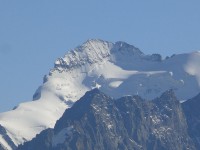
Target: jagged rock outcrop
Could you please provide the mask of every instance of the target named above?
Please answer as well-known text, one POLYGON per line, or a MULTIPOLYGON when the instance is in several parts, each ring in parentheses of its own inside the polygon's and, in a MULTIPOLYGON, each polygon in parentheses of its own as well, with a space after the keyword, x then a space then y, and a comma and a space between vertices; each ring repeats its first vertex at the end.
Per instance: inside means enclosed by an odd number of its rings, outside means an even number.
MULTIPOLYGON (((0 124, 8 131, 10 140, 17 146, 24 143, 25 141, 29 141, 39 133, 48 128, 53 128, 56 122, 62 115, 67 108, 69 108, 88 91, 98 88, 107 95, 108 95, 117 99, 125 95, 138 95, 145 99, 150 100, 161 95, 165 91, 172 88, 179 100, 186 100, 198 94, 200 90, 199 82, 198 81, 200 73, 198 68, 200 57, 199 52, 175 55, 167 59, 163 59, 160 54, 146 55, 139 49, 134 46, 124 42, 114 42, 116 43, 95 39, 91 39, 71 51, 67 51, 66 55, 57 59, 55 65, 48 74, 44 76, 44 82, 35 93, 33 97, 33 101, 22 103, 17 106, 11 111, 0 113, 0 124)), ((0 144, 7 148, 11 147, 10 142, 0 138, 0 144)))
POLYGON ((70 108, 66 110, 62 117, 57 122, 54 129, 48 129, 43 131, 31 141, 19 146, 18 150, 73 150, 118 150, 161 150, 195 150, 193 142, 187 132, 187 125, 185 117, 183 113, 181 105, 175 96, 172 90, 167 91, 160 97, 152 101, 146 101, 138 96, 126 96, 116 100, 104 94, 97 89, 95 89, 87 93, 70 108))
POLYGON ((198 94, 198 95, 191 99, 183 103, 182 104, 183 108, 187 121, 188 126, 188 130, 189 134, 194 142, 198 150, 199 148, 200 150, 200 94, 198 94))

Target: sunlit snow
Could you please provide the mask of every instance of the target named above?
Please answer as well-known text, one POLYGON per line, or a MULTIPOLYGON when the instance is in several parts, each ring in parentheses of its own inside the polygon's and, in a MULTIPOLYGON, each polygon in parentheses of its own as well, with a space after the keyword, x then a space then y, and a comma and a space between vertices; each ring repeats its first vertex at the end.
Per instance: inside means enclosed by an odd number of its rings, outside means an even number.
MULTIPOLYGON (((139 95, 145 99, 150 100, 161 95, 164 92, 169 89, 173 89, 180 100, 186 100, 196 95, 200 90, 199 86, 200 80, 200 72, 198 68, 200 61, 200 53, 183 54, 177 55, 165 60, 160 60, 154 55, 145 55, 138 49, 124 42, 120 42, 112 43, 100 40, 90 40, 78 47, 73 51, 69 51, 63 58, 59 58, 55 63, 55 66, 45 78, 45 82, 37 91, 35 95, 37 95, 33 101, 21 104, 14 110, 0 114, 0 124, 6 128, 8 134, 15 144, 18 145, 27 140, 30 140, 43 130, 47 128, 53 128, 56 122, 62 115, 66 108, 71 107, 73 103, 83 96, 85 92, 97 87, 106 94, 115 98, 118 98, 124 95, 139 95)), ((0 138, 0 141, 3 145, 8 147, 3 138, 0 138)), ((113 126, 108 125, 108 129, 113 126)))

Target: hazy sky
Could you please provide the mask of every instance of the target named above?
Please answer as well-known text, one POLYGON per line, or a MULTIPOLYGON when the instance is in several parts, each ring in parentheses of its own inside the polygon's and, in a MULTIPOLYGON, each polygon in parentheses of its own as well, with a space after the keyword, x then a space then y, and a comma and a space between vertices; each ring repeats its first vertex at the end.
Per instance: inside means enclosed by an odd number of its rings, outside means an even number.
POLYGON ((113 42, 118 41, 124 41, 134 45, 139 48, 145 53, 159 53, 165 56, 175 53, 181 53, 190 52, 196 50, 200 50, 200 0, 152 0, 150 1, 138 0, 64 0, 0 0, 0 111, 4 111, 10 109, 14 106, 23 101, 30 101, 35 91, 42 82, 43 76, 48 73, 56 58, 63 56, 67 50, 71 49, 82 43, 88 39, 94 38, 98 38, 113 42))

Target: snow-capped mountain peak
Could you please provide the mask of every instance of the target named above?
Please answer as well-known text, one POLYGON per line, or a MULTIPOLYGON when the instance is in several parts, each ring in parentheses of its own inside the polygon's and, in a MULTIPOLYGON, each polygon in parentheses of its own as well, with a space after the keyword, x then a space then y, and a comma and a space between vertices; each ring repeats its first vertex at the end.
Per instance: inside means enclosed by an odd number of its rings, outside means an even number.
MULTIPOLYGON (((67 52, 64 56, 56 60, 54 68, 44 78, 44 82, 38 89, 34 95, 34 101, 23 103, 11 111, 0 114, 0 123, 6 130, 8 135, 15 145, 19 145, 25 141, 31 140, 36 134, 47 128, 53 128, 56 122, 67 108, 71 107, 73 103, 79 99, 88 91, 97 88, 106 94, 112 97, 117 98, 127 95, 138 95, 149 100, 159 96, 168 89, 173 89, 179 100, 186 100, 196 95, 200 90, 195 74, 191 74, 184 68, 193 54, 186 54, 176 55, 172 58, 163 60, 160 54, 146 55, 137 48, 124 42, 118 42, 114 43, 96 39, 92 39, 87 41, 73 50, 67 52)), ((5 139, 0 141, 0 143, 5 142, 5 139)), ((200 61, 200 55, 196 55, 200 61)))
POLYGON ((93 39, 91 39, 87 41, 73 50, 69 51, 64 57, 60 58, 57 59, 55 63, 55 68, 58 69, 67 69, 79 67, 85 65, 86 63, 88 64, 92 64, 96 63, 101 62, 106 59, 106 60, 113 61, 117 61, 116 58, 123 58, 136 56, 134 57, 140 57, 144 54, 137 48, 124 42, 119 42, 113 43, 101 40, 93 39))
POLYGON ((113 45, 112 43, 107 42, 100 40, 88 40, 80 46, 79 46, 73 50, 69 51, 65 56, 56 60, 55 64, 55 68, 59 69, 62 68, 68 69, 84 65, 85 63, 89 63, 91 64, 99 61, 103 61, 101 60, 110 56, 110 49, 112 49, 113 45))

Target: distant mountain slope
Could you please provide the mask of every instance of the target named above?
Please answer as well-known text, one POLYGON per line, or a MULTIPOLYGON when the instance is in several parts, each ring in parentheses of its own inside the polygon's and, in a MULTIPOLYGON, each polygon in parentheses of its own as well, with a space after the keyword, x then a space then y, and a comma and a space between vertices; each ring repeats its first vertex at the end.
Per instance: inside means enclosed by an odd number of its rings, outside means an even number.
MULTIPOLYGON (((199 85, 200 81, 198 77, 200 77, 198 66, 200 58, 200 53, 196 52, 188 54, 175 55, 163 60, 159 54, 146 55, 137 48, 124 42, 119 42, 113 43, 100 40, 89 40, 71 51, 68 51, 65 56, 56 60, 54 68, 44 78, 44 82, 35 93, 32 101, 20 104, 13 110, 0 114, 0 123, 6 130, 7 134, 16 146, 26 141, 30 140, 43 130, 47 128, 53 128, 56 122, 62 115, 66 108, 70 108, 72 104, 83 96, 88 91, 95 88, 98 88, 106 94, 112 97, 117 98, 127 95, 138 95, 148 100, 152 99, 160 95, 165 91, 172 88, 175 92, 179 100, 186 100, 196 95, 200 90, 199 85)), ((5 146, 10 144, 3 144, 7 140, 3 139, 0 139, 0 143, 5 146)))
POLYGON ((128 96, 115 100, 100 92, 99 90, 95 89, 87 93, 69 109, 67 109, 61 119, 57 121, 54 129, 48 129, 44 131, 31 141, 26 143, 18 148, 18 150, 61 150, 65 149, 70 150, 118 150, 116 149, 125 150, 189 150, 187 149, 194 150, 195 149, 194 145, 187 133, 187 126, 184 115, 182 111, 181 105, 172 91, 165 92, 161 97, 151 101, 145 101, 137 96, 128 96))

